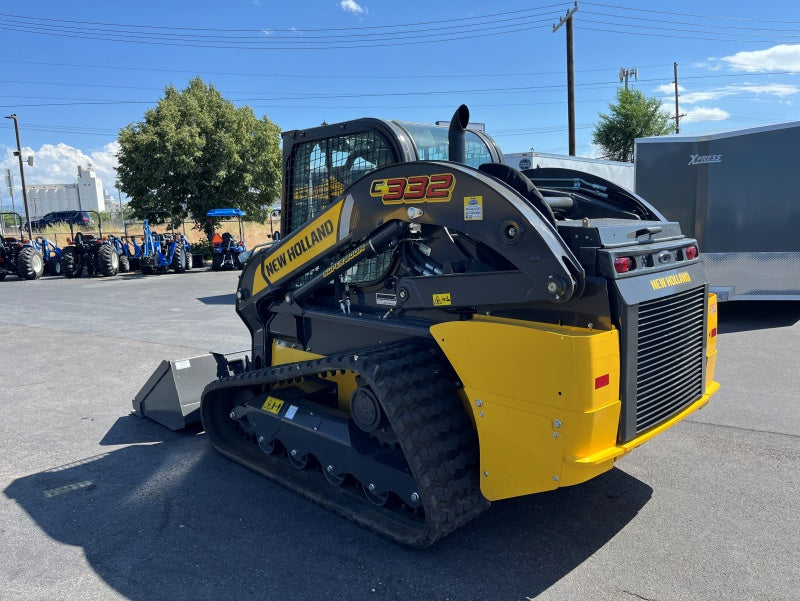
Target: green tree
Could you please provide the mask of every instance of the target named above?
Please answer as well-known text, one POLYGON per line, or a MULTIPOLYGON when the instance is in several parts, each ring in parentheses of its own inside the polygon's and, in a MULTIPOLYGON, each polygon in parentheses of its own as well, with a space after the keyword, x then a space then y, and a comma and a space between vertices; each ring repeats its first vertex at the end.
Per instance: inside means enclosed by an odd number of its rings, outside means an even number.
POLYGON ((661 101, 657 98, 648 98, 639 90, 618 89, 617 94, 617 105, 609 105, 611 115, 600 114, 600 120, 593 131, 593 142, 603 150, 603 158, 628 162, 633 161, 635 138, 662 135, 673 133, 675 129, 668 112, 661 110, 661 101))
POLYGON ((142 218, 148 210, 164 209, 177 221, 192 218, 199 227, 206 226, 205 215, 210 208, 236 207, 246 211, 250 219, 263 220, 280 192, 281 167, 280 128, 265 117, 259 120, 249 107, 236 107, 215 89, 198 78, 192 79, 185 90, 179 92, 170 84, 156 107, 146 111, 143 121, 129 124, 120 131, 119 139, 118 168, 119 189, 130 197, 129 207, 137 217, 142 218))

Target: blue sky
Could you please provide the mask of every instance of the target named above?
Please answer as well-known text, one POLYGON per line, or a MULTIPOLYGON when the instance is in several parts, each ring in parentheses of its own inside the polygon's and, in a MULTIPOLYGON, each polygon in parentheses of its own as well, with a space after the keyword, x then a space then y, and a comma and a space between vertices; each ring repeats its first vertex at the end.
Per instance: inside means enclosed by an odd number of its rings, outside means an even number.
MULTIPOLYGON (((115 140, 120 127, 142 120, 145 110, 156 105, 168 84, 182 89, 194 75, 215 86, 227 99, 267 116, 285 130, 367 116, 422 122, 448 120, 459 103, 470 106, 473 121, 484 123, 505 152, 537 151, 568 154, 565 27, 554 33, 552 28, 574 3, 545 0, 483 2, 464 0, 459 2, 352 0, 259 0, 128 2, 42 0, 28 3, 5 2, 0 9, 0 58, 0 111, 18 114, 24 156, 35 155, 35 167, 25 167, 28 184, 75 182, 78 165, 92 164, 113 195, 115 140)), ((673 63, 678 63, 682 133, 703 133, 799 120, 797 105, 800 98, 800 2, 758 3, 735 0, 652 2, 612 0, 580 3, 574 17, 574 46, 577 155, 597 156, 590 139, 598 117, 615 99, 621 69, 638 70, 627 85, 664 100, 664 109, 674 115, 673 63)), ((0 119, 0 167, 11 168, 19 187, 18 163, 11 153, 16 145, 12 120, 0 119)), ((9 202, 7 190, 2 186, 2 201, 9 202)))

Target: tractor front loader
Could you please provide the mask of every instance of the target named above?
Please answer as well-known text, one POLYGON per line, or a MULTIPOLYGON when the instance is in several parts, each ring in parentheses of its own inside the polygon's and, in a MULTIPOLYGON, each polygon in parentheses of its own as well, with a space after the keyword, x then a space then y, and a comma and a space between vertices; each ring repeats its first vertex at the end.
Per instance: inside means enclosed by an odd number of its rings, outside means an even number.
POLYGON ((152 230, 150 220, 153 215, 161 214, 168 215, 168 211, 160 210, 147 211, 143 220, 143 243, 141 249, 134 249, 139 256, 139 267, 143 275, 162 274, 171 270, 176 273, 183 273, 191 269, 191 246, 181 233, 176 233, 173 226, 169 231, 162 234, 157 233, 152 230))
POLYGON ((477 516, 494 501, 582 483, 612 468, 615 460, 702 408, 716 391, 716 305, 695 243, 646 201, 602 179, 574 171, 518 171, 506 165, 495 142, 483 132, 467 130, 469 111, 462 105, 448 128, 367 118, 283 134, 282 240, 253 254, 243 268, 236 295, 236 310, 251 332, 252 344, 244 369, 211 371, 198 410, 209 441, 221 454, 401 544, 423 548, 477 516))

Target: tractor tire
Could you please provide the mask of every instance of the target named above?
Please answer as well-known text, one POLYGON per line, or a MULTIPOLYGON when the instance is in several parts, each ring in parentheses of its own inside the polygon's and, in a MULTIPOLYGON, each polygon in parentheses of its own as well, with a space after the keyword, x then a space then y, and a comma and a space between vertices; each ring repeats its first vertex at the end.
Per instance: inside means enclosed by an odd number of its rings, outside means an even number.
POLYGON ((172 270, 176 273, 183 273, 186 269, 186 263, 185 250, 182 243, 179 241, 175 244, 175 248, 170 266, 172 270))
POLYGON ((79 258, 75 247, 67 247, 62 250, 61 266, 63 275, 68 278, 74 278, 82 276, 83 267, 79 258))
POLYGON ((62 275, 62 269, 61 262, 57 256, 52 256, 46 263, 45 267, 45 271, 48 275, 57 276, 62 275))
POLYGON ((17 261, 18 274, 20 278, 31 280, 39 279, 42 275, 44 271, 44 262, 41 253, 32 247, 25 247, 20 250, 17 261))
POLYGON ((215 253, 212 257, 212 262, 211 269, 214 271, 220 271, 223 261, 223 255, 219 253, 215 253))
POLYGON ((119 270, 119 256, 115 248, 109 244, 101 244, 97 254, 97 275, 108 277, 116 275, 119 270))
POLYGON ((129 258, 127 255, 119 255, 119 273, 127 273, 131 270, 129 258))

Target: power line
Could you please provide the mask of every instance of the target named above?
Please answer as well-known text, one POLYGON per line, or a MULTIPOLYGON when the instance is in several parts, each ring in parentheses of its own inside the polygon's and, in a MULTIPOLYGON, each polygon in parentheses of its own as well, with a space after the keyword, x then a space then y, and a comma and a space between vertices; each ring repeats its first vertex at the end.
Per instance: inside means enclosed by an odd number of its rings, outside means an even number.
POLYGON ((275 30, 256 29, 236 30, 139 25, 128 25, 31 17, 0 13, 6 20, 0 25, 0 29, 52 36, 156 45, 240 49, 287 49, 281 44, 298 49, 365 48, 361 42, 369 42, 369 47, 405 44, 417 44, 459 40, 470 36, 465 34, 499 35, 528 30, 540 23, 548 23, 552 18, 553 12, 545 9, 559 5, 546 5, 538 8, 477 16, 408 24, 346 28, 275 30), (319 35, 319 32, 338 32, 334 34, 319 35), (492 18, 505 15, 515 15, 514 17, 492 18), (532 18, 541 16, 548 18, 537 20, 532 18))
MULTIPOLYGON (((704 41, 714 41, 763 44, 767 41, 774 44, 797 44, 796 40, 775 39, 771 40, 734 38, 730 37, 710 37, 703 35, 686 35, 664 34, 649 32, 643 32, 636 30, 624 30, 605 28, 587 27, 581 24, 576 26, 583 30, 600 32, 606 34, 613 34, 634 35, 646 37, 652 37, 676 39, 686 39, 704 41)), ((583 20, 578 23, 590 22, 586 20, 583 20)), ((618 25, 616 22, 609 25, 618 25)))
MULTIPOLYGON (((503 35, 528 31, 536 28, 530 25, 520 26, 516 24, 499 31, 487 31, 483 28, 468 31, 464 30, 450 33, 445 36, 430 36, 422 38, 413 38, 399 37, 397 42, 379 43, 380 42, 328 44, 324 43, 309 43, 299 38, 294 45, 283 40, 284 45, 271 45, 268 39, 263 40, 260 45, 232 45, 189 43, 178 41, 161 41, 151 40, 145 41, 127 36, 106 37, 102 35, 76 34, 67 34, 56 30, 48 31, 5 26, 0 25, 0 30, 17 31, 55 37, 63 37, 83 40, 106 41, 157 46, 237 50, 323 50, 352 49, 401 46, 433 44, 503 35)), ((549 19, 542 19, 536 23, 549 23, 549 19)))
MULTIPOLYGON (((673 31, 689 33, 709 34, 721 36, 727 36, 732 39, 729 41, 742 41, 740 37, 733 37, 739 35, 738 33, 718 32, 709 31, 705 29, 677 28, 661 26, 651 26, 639 24, 628 24, 617 21, 609 21, 590 19, 582 19, 581 22, 622 27, 629 26, 637 30, 643 29, 672 32, 673 31)), ((754 33, 748 33, 749 37, 772 38, 773 36, 768 34, 754 33)), ((800 33, 788 34, 782 33, 785 37, 794 38, 800 37, 800 33)), ((726 38, 713 38, 716 39, 728 39, 726 38)))
POLYGON ((624 11, 630 11, 677 16, 684 16, 689 17, 732 21, 753 22, 769 23, 792 24, 800 24, 799 21, 776 20, 758 19, 746 17, 729 17, 717 15, 706 15, 649 9, 634 8, 627 6, 623 6, 599 3, 590 2, 581 2, 585 5, 592 6, 596 6, 616 9, 624 11))
MULTIPOLYGON (((584 14, 632 21, 673 25, 686 25, 694 27, 702 26, 696 21, 678 21, 640 17, 631 16, 623 14, 618 14, 599 12, 588 10, 584 14)), ((780 29, 761 27, 746 27, 727 25, 719 25, 708 23, 703 23, 702 28, 716 28, 737 33, 754 31, 779 32, 796 32, 798 28, 780 29)))
MULTIPOLYGON (((424 89, 416 91, 408 90, 397 92, 361 92, 357 93, 301 94, 287 95, 280 93, 237 92, 227 91, 226 96, 244 95, 229 101, 239 103, 255 103, 305 100, 335 100, 359 98, 413 97, 436 95, 535 94, 564 91, 566 84, 548 84, 546 85, 436 90, 424 89)), ((145 100, 80 98, 70 98, 62 95, 57 97, 48 96, 8 95, 4 98, 19 98, 27 100, 53 100, 58 102, 0 105, 4 108, 39 106, 118 105, 152 105, 157 103, 158 99, 145 100)), ((753 74, 744 73, 718 74, 692 76, 683 76, 682 80, 702 81, 708 79, 733 78, 753 78, 753 74)), ((618 82, 611 80, 575 84, 575 88, 586 89, 613 89, 618 82)), ((652 84, 665 83, 666 78, 638 79, 639 84, 652 84)), ((792 74, 792 72, 775 72, 768 75, 781 74, 792 74)))
MULTIPOLYGON (((181 73, 195 75, 199 72, 196 68, 174 69, 134 66, 69 63, 0 59, 0 63, 63 67, 87 68, 172 73, 181 73)), ((227 71, 204 71, 204 75, 251 77, 309 78, 313 79, 326 78, 359 79, 397 79, 397 75, 365 74, 351 75, 324 73, 291 73, 287 74, 275 73, 231 72, 227 71)), ((561 75, 564 71, 546 71, 544 72, 481 73, 464 73, 460 74, 442 73, 427 75, 414 73, 414 78, 432 78, 436 79, 453 78, 523 77, 549 75, 561 75)), ((669 68, 671 64, 665 63, 657 65, 646 65, 640 68, 669 68)), ((576 72, 589 72, 596 73, 598 68, 577 69, 576 72)))
MULTIPOLYGON (((255 29, 196 28, 168 26, 126 24, 46 18, 0 13, 0 16, 4 17, 50 22, 62 25, 67 23, 85 25, 97 25, 111 27, 125 27, 160 30, 187 31, 210 31, 231 33, 242 32, 264 32, 265 28, 255 29)), ((343 28, 279 29, 270 29, 274 31, 300 33, 330 31, 355 31, 392 28, 409 28, 424 25, 441 24, 442 20, 372 26, 364 26, 343 28)), ((471 17, 448 17, 446 22, 484 20, 488 17, 493 17, 509 15, 518 15, 546 9, 560 8, 564 4, 556 3, 532 8, 479 15, 471 17)))

